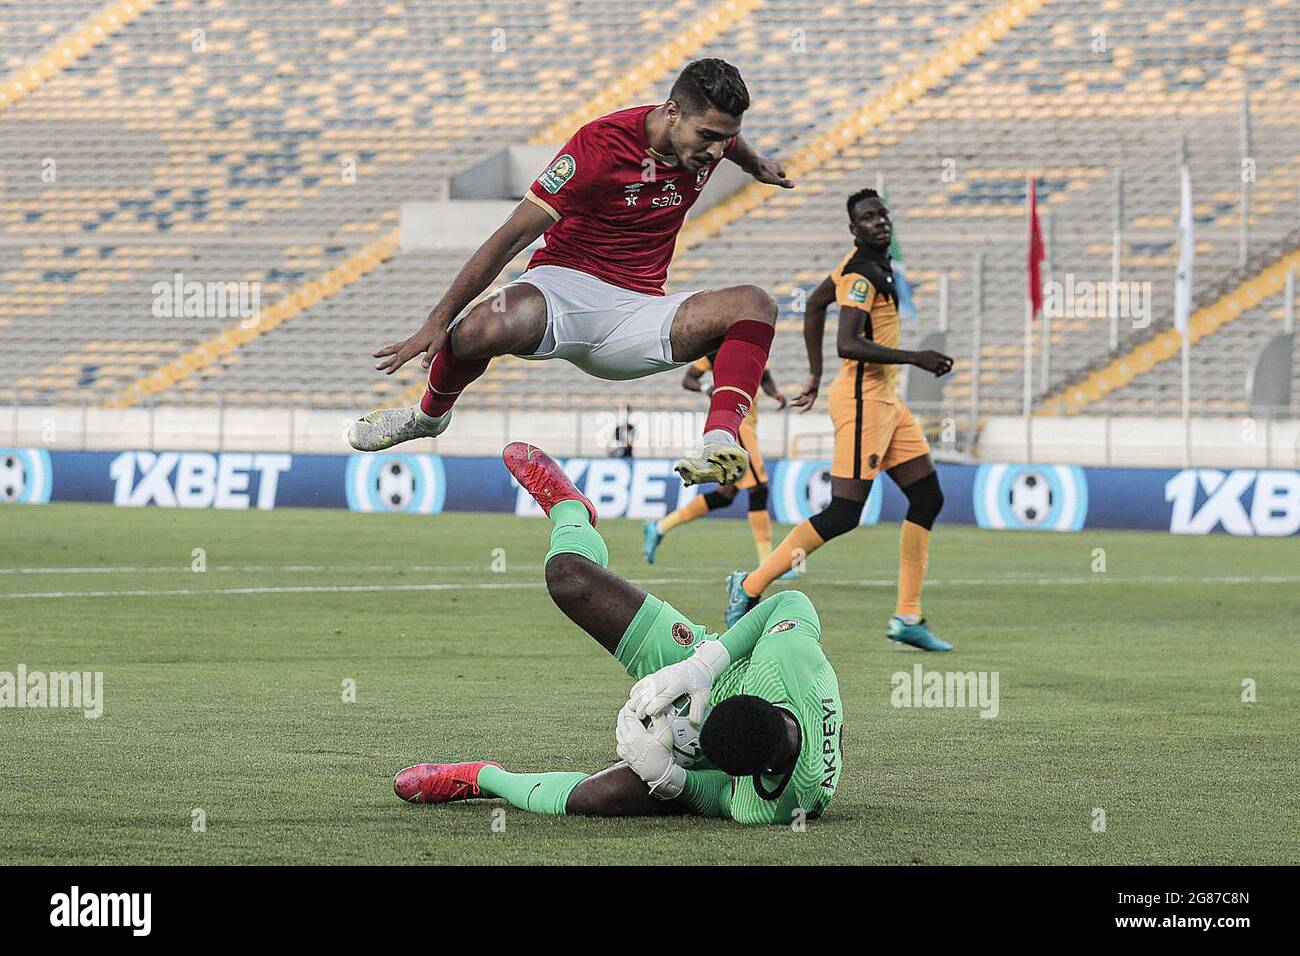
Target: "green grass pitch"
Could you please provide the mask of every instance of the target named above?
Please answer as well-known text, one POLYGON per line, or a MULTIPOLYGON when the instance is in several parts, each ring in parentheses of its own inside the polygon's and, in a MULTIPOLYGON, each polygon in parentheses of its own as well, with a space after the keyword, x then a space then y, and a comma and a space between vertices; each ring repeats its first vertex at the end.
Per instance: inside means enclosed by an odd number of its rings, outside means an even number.
MULTIPOLYGON (((1299 762, 1296 541, 1126 533, 1028 534, 939 526, 933 542, 925 609, 936 631, 957 646, 948 656, 906 651, 882 638, 893 597, 897 527, 864 528, 816 553, 801 587, 818 605, 846 707, 846 772, 827 814, 801 832, 698 819, 604 820, 535 816, 510 808, 494 833, 495 800, 439 807, 403 805, 390 791, 393 772, 417 760, 493 758, 516 770, 597 770, 613 761, 613 718, 630 684, 615 662, 551 606, 540 579, 549 523, 500 515, 384 516, 327 511, 221 512, 55 505, 0 509, 0 669, 104 671, 104 715, 95 721, 70 710, 0 709, 0 858, 9 863, 929 863, 1295 863, 1300 860, 1300 810, 1293 787, 1299 762), (890 676, 918 664, 934 669, 999 673, 1000 715, 983 720, 975 710, 893 708, 890 676), (1094 808, 1105 810, 1105 832, 1093 832, 1094 808), (192 832, 194 810, 206 814, 206 832, 192 832), (1257 700, 1242 702, 1245 680, 1255 681, 1257 700), (342 700, 346 680, 355 681, 356 703, 342 700), (191 570, 201 548, 207 571, 191 570), (1092 569, 1104 548, 1105 573, 1092 569)), ((669 536, 654 567, 643 564, 638 522, 602 522, 615 569, 714 629, 721 622, 724 574, 753 560, 747 524, 704 519, 669 536)))

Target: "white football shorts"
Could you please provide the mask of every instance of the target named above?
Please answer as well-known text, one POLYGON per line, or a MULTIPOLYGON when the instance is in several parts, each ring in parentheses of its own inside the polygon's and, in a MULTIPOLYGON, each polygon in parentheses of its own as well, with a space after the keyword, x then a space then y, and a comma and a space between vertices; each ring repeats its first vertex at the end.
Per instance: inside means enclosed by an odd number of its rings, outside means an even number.
POLYGON ((686 365, 672 359, 670 329, 679 306, 696 292, 690 290, 660 297, 627 290, 583 272, 547 263, 527 270, 510 284, 525 283, 536 287, 545 298, 548 315, 547 328, 542 342, 535 354, 518 356, 530 360, 563 359, 595 377, 608 380, 630 380, 686 365))

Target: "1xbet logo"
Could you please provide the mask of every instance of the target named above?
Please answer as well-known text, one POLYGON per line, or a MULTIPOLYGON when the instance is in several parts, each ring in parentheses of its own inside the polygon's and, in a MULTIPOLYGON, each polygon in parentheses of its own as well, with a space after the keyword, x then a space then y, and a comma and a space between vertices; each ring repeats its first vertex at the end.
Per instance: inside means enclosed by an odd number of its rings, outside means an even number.
POLYGON ((1179 472, 1165 484, 1165 500, 1173 503, 1169 530, 1174 533, 1206 534, 1221 526, 1224 531, 1236 535, 1290 536, 1300 530, 1300 472, 1276 470, 1241 470, 1191 469, 1179 472), (1249 491, 1250 497, 1249 509, 1243 500, 1249 491))
POLYGON ((157 505, 162 507, 247 509, 253 504, 260 509, 274 508, 280 474, 291 469, 292 457, 286 454, 210 453, 194 452, 128 452, 118 454, 110 463, 109 474, 114 482, 114 504, 121 506, 157 505))

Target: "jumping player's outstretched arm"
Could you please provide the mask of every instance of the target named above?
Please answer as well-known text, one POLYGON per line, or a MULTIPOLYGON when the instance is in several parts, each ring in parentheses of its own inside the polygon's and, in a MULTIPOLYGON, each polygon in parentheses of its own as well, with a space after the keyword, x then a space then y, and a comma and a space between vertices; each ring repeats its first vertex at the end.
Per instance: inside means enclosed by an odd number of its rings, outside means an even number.
POLYGON ((792 406, 800 408, 806 413, 812 408, 818 393, 823 372, 823 358, 822 354, 825 320, 828 307, 836 299, 836 287, 832 277, 826 276, 805 302, 804 324, 804 338, 809 364, 809 376, 800 392, 791 402, 792 406))
POLYGON ((543 234, 555 221, 545 210, 532 201, 523 200, 508 218, 478 249, 465 264, 419 330, 406 340, 386 346, 373 354, 381 360, 375 367, 389 375, 395 372, 417 355, 423 354, 422 365, 427 369, 446 340, 448 326, 465 308, 487 289, 510 261, 543 234))
POLYGON ((769 185, 778 185, 787 189, 794 188, 795 183, 786 177, 782 164, 777 160, 758 155, 741 135, 737 135, 723 155, 750 175, 757 181, 769 185))

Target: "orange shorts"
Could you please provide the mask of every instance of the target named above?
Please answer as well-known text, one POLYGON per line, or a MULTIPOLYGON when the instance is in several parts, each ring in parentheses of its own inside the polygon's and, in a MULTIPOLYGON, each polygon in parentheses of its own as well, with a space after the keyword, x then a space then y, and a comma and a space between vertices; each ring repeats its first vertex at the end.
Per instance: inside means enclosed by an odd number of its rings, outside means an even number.
POLYGON ((840 478, 875 479, 880 472, 929 453, 930 448, 920 427, 907 407, 900 400, 886 401, 864 392, 860 376, 841 374, 835 380, 829 394, 829 407, 835 433, 831 476, 840 478))
POLYGON ((739 441, 742 447, 749 453, 750 459, 749 467, 743 476, 736 483, 737 488, 743 490, 753 488, 758 484, 768 482, 761 453, 759 447, 757 425, 754 416, 747 416, 739 430, 739 441))

